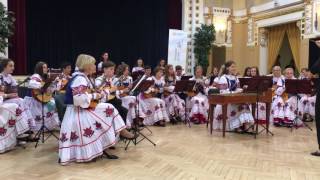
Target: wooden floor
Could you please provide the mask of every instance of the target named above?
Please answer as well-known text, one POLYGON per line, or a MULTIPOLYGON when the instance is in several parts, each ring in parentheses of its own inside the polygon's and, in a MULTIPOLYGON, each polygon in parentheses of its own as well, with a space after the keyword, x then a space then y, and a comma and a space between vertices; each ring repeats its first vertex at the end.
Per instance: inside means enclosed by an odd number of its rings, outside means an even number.
POLYGON ((113 150, 113 154, 120 156, 120 160, 110 160, 102 159, 92 163, 72 164, 68 166, 62 166, 57 163, 58 156, 57 151, 57 141, 52 138, 46 143, 41 145, 35 150, 33 144, 29 144, 27 149, 17 149, 6 154, 0 155, 0 178, 6 180, 12 179, 16 180, 37 179, 102 179, 106 180, 113 179, 144 179, 149 180, 166 179, 170 180, 175 179, 228 179, 235 180, 239 179, 248 180, 253 179, 270 180, 274 179, 289 180, 320 180, 320 158, 315 157, 308 155, 317 148, 315 130, 312 132, 304 128, 299 129, 292 132, 286 128, 273 128, 274 137, 263 134, 256 139, 248 135, 242 135, 230 133, 223 139, 218 131, 211 136, 204 125, 198 126, 194 125, 190 128, 183 125, 169 126, 164 128, 152 127, 153 135, 148 136, 158 144, 154 147, 145 141, 141 144, 135 147, 131 146, 127 152, 125 152, 122 143, 117 145, 117 150, 113 150))

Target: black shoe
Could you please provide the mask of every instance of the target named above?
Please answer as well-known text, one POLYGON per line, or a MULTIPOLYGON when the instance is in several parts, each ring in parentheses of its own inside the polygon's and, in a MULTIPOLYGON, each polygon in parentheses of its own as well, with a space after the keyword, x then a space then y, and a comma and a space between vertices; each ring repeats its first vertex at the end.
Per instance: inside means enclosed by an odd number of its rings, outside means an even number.
POLYGON ((312 152, 311 155, 314 156, 320 156, 320 152, 318 151, 314 151, 316 152, 312 152))
POLYGON ((117 149, 113 146, 112 146, 107 149, 113 150, 117 149))
POLYGON ((115 155, 108 154, 107 152, 103 152, 103 157, 104 157, 108 159, 119 159, 119 157, 115 155))

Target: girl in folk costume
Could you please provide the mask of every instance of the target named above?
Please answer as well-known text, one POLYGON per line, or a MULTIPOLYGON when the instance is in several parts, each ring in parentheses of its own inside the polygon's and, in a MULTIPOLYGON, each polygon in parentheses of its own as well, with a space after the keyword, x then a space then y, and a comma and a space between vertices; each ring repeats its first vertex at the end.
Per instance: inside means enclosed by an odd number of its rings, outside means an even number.
POLYGON ((145 69, 143 60, 140 58, 139 58, 136 63, 136 65, 137 66, 133 67, 132 72, 132 77, 134 81, 138 79, 143 76, 144 72, 145 74, 145 69))
POLYGON ((244 73, 243 77, 247 78, 250 77, 251 77, 251 67, 246 67, 244 71, 244 73))
MULTIPOLYGON (((28 88, 32 89, 33 93, 33 97, 28 97, 27 95, 24 99, 27 107, 32 107, 30 110, 32 117, 35 121, 35 127, 31 127, 32 130, 36 131, 40 129, 42 125, 42 115, 44 115, 45 126, 49 129, 51 130, 55 128, 59 127, 59 120, 58 115, 56 111, 56 108, 54 99, 52 98, 47 102, 41 102, 41 98, 42 96, 40 92, 42 91, 42 87, 43 87, 48 78, 48 68, 46 63, 44 62, 38 62, 35 67, 35 74, 32 75, 30 79, 28 84, 28 88), (42 114, 42 109, 43 107, 44 114, 42 114), (36 98, 39 97, 40 95, 40 98, 36 98)), ((53 94, 53 93, 55 89, 54 85, 55 83, 54 81, 46 90, 48 94, 53 94)))
POLYGON ((166 60, 164 59, 160 59, 159 63, 158 63, 157 67, 160 67, 163 71, 165 69, 166 65, 166 60))
POLYGON ((109 155, 105 150, 116 143, 116 134, 118 133, 126 139, 132 139, 136 138, 135 136, 126 130, 125 124, 117 110, 112 104, 106 103, 100 103, 99 100, 104 99, 108 94, 107 90, 100 93, 95 93, 93 89, 93 85, 87 76, 91 75, 95 70, 95 59, 91 56, 82 54, 78 56, 76 63, 79 68, 79 72, 73 74, 73 78, 69 81, 66 92, 66 97, 65 101, 68 106, 61 127, 59 145, 60 164, 65 165, 71 162, 85 162, 90 161, 104 154, 108 159, 117 159, 118 157, 113 155, 109 155))
POLYGON ((273 84, 272 88, 273 96, 271 108, 271 116, 270 118, 274 125, 276 126, 280 126, 283 123, 284 115, 283 105, 284 106, 283 100, 281 97, 283 94, 283 89, 285 81, 285 77, 281 75, 281 67, 279 66, 274 66, 272 70, 272 72, 273 80, 272 78, 273 84))
POLYGON ((205 77, 201 74, 203 74, 203 69, 200 65, 195 68, 195 76, 189 79, 195 81, 196 81, 195 87, 194 88, 194 92, 187 99, 187 110, 190 112, 189 115, 190 120, 196 124, 199 124, 207 122, 208 116, 208 110, 209 108, 208 99, 206 95, 205 83, 206 81, 205 77))
MULTIPOLYGON (((116 78, 114 78, 113 84, 119 88, 118 94, 119 100, 120 98, 122 102, 122 106, 125 107, 128 111, 126 122, 127 127, 131 127, 133 121, 136 117, 136 105, 137 105, 135 96, 131 96, 130 97, 129 92, 132 87, 133 82, 132 78, 129 74, 130 70, 129 69, 129 65, 123 63, 117 67, 116 76, 116 78)), ((141 109, 139 107, 139 112, 138 116, 141 118, 145 118, 145 115, 141 109)))
MULTIPOLYGON (((303 120, 309 121, 313 119, 315 115, 315 107, 316 95, 306 94, 300 94, 301 98, 298 103, 298 115, 300 119, 305 119, 303 120)), ((313 78, 313 74, 307 69, 305 69, 306 71, 304 75, 304 78, 310 80, 313 78)))
POLYGON ((12 149, 16 146, 17 140, 17 136, 25 132, 29 129, 28 124, 24 123, 21 122, 23 118, 21 113, 17 113, 18 109, 19 109, 19 105, 15 103, 5 103, 3 102, 4 96, 3 92, 0 92, 0 153, 3 153, 12 149))
MULTIPOLYGON (((108 96, 105 101, 113 105, 119 112, 122 119, 128 119, 128 111, 126 108, 122 106, 122 102, 120 98, 119 99, 119 94, 123 92, 118 91, 114 81, 115 79, 114 74, 115 68, 115 64, 111 61, 102 64, 103 71, 103 75, 102 75, 95 79, 95 87, 99 89, 103 89, 107 91, 108 91, 108 96)), ((126 91, 128 90, 123 90, 126 91)))
POLYGON ((175 87, 176 79, 175 73, 172 64, 171 66, 170 64, 166 66, 165 71, 165 85, 164 89, 163 98, 166 104, 167 113, 170 115, 170 119, 172 122, 173 123, 177 123, 175 122, 180 121, 185 119, 185 104, 183 100, 176 94, 173 92, 175 87))
POLYGON ((17 129, 19 135, 29 130, 29 123, 31 126, 35 126, 35 123, 28 106, 25 105, 23 99, 18 96, 17 91, 18 85, 16 81, 11 74, 13 73, 14 67, 14 62, 10 59, 2 59, 0 63, 0 87, 5 88, 1 90, 0 91, 3 92, 3 99, 4 103, 12 103, 18 105, 15 112, 17 117, 16 122, 17 129), (13 92, 9 92, 12 91, 13 89, 13 92))
POLYGON ((161 99, 159 94, 163 92, 163 88, 165 84, 164 80, 162 76, 163 72, 162 68, 156 68, 155 71, 155 76, 147 78, 147 80, 152 80, 154 81, 154 85, 147 90, 146 92, 142 93, 140 93, 138 97, 139 103, 139 108, 143 111, 146 116, 143 122, 146 125, 153 125, 160 126, 164 127, 166 122, 169 122, 169 118, 167 113, 166 108, 165 102, 161 99))
POLYGON ((132 73, 142 71, 140 72, 144 72, 145 71, 144 67, 144 63, 142 59, 140 58, 139 58, 136 63, 136 65, 134 68, 133 66, 132 73))
POLYGON ((108 60, 109 62, 109 53, 107 52, 103 52, 101 56, 101 60, 97 66, 98 72, 98 73, 102 73, 103 72, 103 68, 102 67, 103 63, 107 62, 108 60))
MULTIPOLYGON (((238 128, 244 125, 245 126, 249 124, 253 124, 254 120, 248 104, 230 104, 227 108, 227 122, 226 129, 231 130, 239 130, 238 128)), ((239 86, 239 81, 237 77, 236 76, 236 66, 234 62, 233 61, 229 61, 227 62, 226 62, 224 71, 218 82, 221 94, 228 93, 239 93, 243 91, 239 86)), ((213 124, 214 129, 222 129, 222 106, 218 104, 216 108, 215 108, 213 124)))

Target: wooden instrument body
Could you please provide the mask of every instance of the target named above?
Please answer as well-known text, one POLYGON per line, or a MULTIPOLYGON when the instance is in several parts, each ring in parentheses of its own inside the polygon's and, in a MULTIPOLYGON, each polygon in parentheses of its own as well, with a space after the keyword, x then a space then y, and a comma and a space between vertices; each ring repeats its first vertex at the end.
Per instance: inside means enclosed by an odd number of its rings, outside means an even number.
POLYGON ((44 103, 48 103, 53 97, 51 93, 47 93, 47 92, 42 93, 40 89, 33 89, 32 92, 32 97, 36 99, 38 101, 44 103))

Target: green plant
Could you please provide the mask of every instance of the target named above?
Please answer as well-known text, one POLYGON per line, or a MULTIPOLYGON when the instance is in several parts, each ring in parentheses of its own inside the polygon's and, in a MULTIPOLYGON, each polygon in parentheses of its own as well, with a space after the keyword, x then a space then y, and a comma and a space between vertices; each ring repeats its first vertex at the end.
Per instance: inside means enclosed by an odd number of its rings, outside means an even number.
POLYGON ((8 38, 10 38, 13 34, 14 26, 14 22, 15 20, 13 16, 13 13, 8 11, 7 10, 1 2, 0 3, 0 53, 5 53, 6 46, 7 48, 9 44, 8 42, 8 38))
POLYGON ((208 55, 212 47, 212 44, 215 40, 215 29, 214 25, 210 25, 202 24, 200 29, 199 27, 194 35, 194 51, 195 57, 197 60, 197 61, 196 65, 200 65, 203 67, 204 71, 205 74, 206 72, 209 64, 208 59, 208 55))

